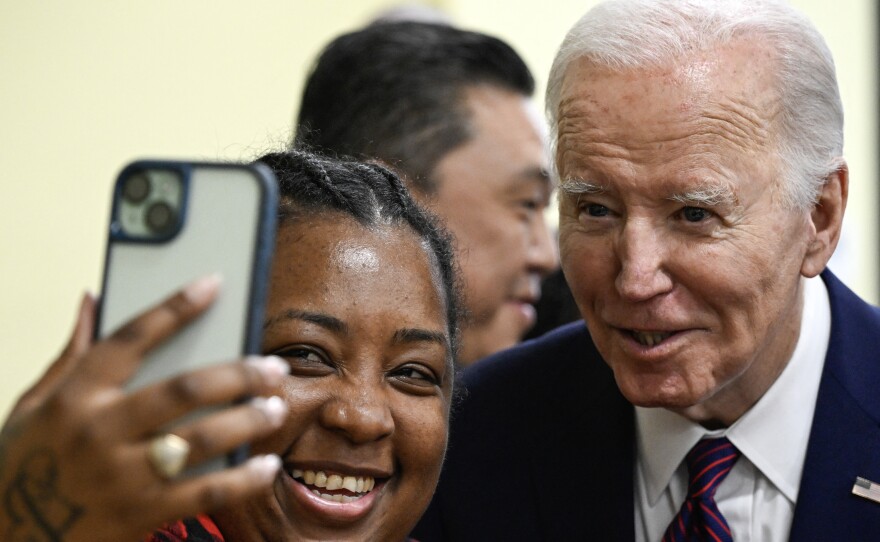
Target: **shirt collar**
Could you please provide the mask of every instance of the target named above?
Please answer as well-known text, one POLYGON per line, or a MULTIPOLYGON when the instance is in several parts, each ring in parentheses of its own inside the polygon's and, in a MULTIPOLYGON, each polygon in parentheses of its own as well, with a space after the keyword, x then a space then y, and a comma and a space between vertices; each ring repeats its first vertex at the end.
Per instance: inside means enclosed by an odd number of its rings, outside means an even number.
POLYGON ((704 436, 727 436, 743 455, 792 502, 796 502, 817 395, 830 335, 831 319, 827 290, 821 278, 803 279, 804 303, 799 338, 791 358, 780 375, 758 402, 728 429, 710 432, 698 424, 665 409, 636 407, 636 425, 638 456, 645 478, 648 500, 652 505, 656 503, 689 450, 704 436))

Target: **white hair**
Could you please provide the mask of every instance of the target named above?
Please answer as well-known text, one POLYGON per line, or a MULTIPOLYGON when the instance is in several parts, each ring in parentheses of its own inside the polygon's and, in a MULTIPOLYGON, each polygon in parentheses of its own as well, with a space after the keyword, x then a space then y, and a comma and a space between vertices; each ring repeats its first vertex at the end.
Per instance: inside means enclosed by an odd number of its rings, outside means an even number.
POLYGON ((805 209, 815 203, 826 178, 843 165, 843 110, 837 83, 833 58, 822 36, 806 17, 784 2, 774 0, 610 0, 597 5, 581 18, 567 34, 553 62, 548 82, 546 109, 556 145, 561 88, 567 69, 573 61, 584 58, 601 66, 620 71, 631 69, 668 65, 678 58, 744 37, 760 38, 775 56, 781 112, 778 123, 780 161, 785 182, 783 191, 784 201, 788 206, 805 209))

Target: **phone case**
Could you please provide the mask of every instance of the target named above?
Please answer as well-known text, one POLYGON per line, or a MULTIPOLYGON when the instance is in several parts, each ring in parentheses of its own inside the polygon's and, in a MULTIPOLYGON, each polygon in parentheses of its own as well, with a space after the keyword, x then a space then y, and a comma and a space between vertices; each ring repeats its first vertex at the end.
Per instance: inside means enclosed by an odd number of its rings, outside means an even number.
POLYGON ((120 174, 115 187, 97 331, 98 337, 107 336, 123 323, 162 300, 196 278, 214 273, 222 275, 220 294, 211 307, 183 330, 149 353, 136 374, 127 384, 127 389, 136 389, 153 382, 209 365, 232 361, 244 355, 259 353, 264 305, 274 240, 277 205, 277 185, 270 170, 261 165, 220 164, 161 161, 138 161, 127 166, 120 174), (123 183, 138 171, 170 169, 180 175, 183 188, 178 229, 156 239, 145 241, 126 234, 119 225, 123 183))

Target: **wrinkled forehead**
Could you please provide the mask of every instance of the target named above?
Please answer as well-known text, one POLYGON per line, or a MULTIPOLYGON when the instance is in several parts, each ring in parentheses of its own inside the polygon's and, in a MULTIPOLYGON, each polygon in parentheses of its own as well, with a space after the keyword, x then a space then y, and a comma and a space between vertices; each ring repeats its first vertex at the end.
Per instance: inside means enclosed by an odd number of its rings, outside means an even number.
POLYGON ((739 39, 701 51, 697 51, 661 65, 620 69, 612 69, 586 58, 575 59, 566 70, 558 103, 557 145, 564 146, 566 138, 580 136, 594 129, 606 133, 617 131, 617 136, 635 138, 643 134, 666 130, 699 130, 729 139, 738 145, 751 145, 765 148, 773 142, 772 136, 776 133, 781 109, 778 78, 774 71, 775 60, 772 50, 762 43, 739 39))

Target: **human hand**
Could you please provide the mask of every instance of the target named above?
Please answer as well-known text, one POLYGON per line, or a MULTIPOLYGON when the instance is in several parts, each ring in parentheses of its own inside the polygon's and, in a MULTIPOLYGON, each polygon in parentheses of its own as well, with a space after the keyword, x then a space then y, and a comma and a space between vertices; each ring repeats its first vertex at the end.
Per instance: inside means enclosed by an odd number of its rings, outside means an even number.
POLYGON ((209 278, 199 280, 121 327, 105 340, 91 343, 95 319, 95 300, 84 296, 72 336, 65 349, 34 387, 23 395, 0 432, 0 539, 10 542, 38 540, 89 541, 137 541, 164 523, 184 517, 207 512, 257 493, 272 484, 281 462, 276 455, 253 457, 241 466, 203 475, 169 480, 158 474, 148 459, 149 441, 171 422, 198 408, 224 404, 252 395, 257 399, 175 426, 173 432, 190 443, 187 465, 194 465, 271 432, 280 425, 286 414, 286 404, 277 397, 263 398, 282 382, 288 369, 284 362, 276 358, 257 358, 215 366, 150 385, 130 393, 122 387, 138 367, 144 355, 206 310, 217 294, 218 280, 209 278))

